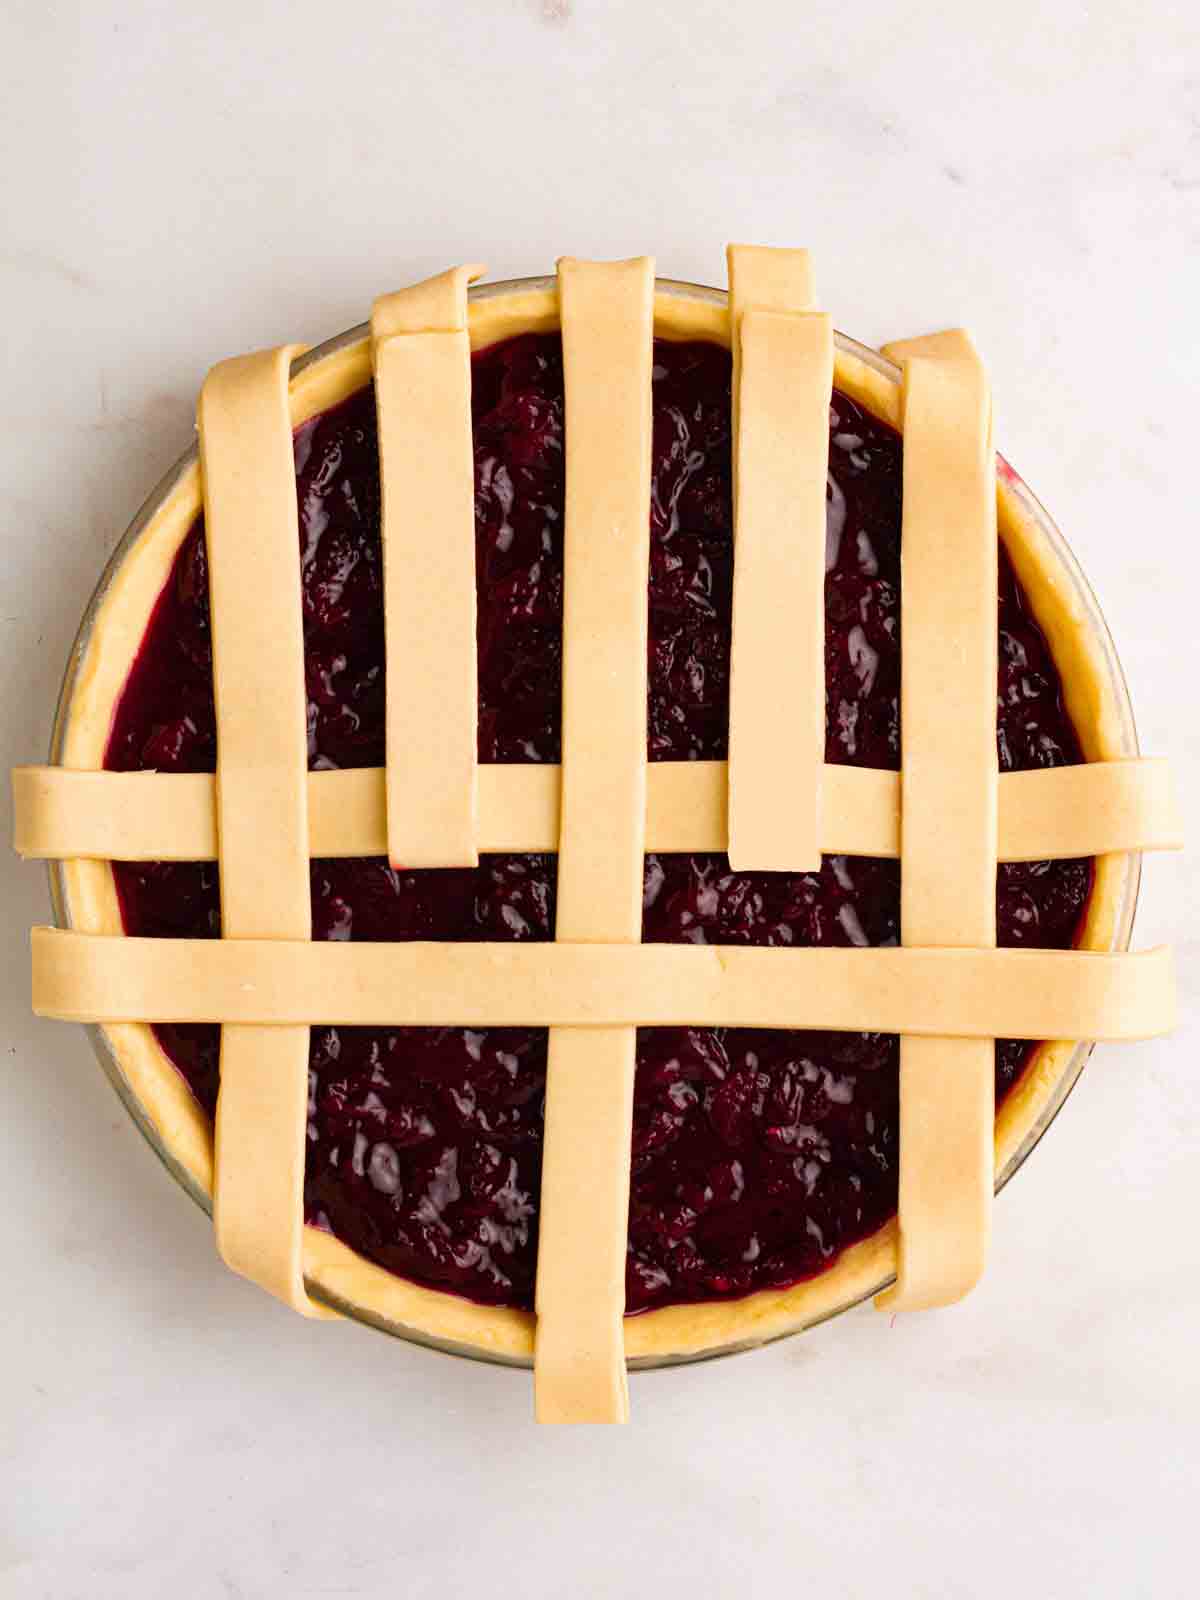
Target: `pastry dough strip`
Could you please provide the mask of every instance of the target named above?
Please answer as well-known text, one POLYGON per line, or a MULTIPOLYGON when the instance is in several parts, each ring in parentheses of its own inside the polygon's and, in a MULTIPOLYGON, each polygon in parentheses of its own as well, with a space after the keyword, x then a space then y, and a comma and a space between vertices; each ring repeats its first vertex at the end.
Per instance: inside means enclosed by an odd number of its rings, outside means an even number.
POLYGON ((529 944, 160 939, 33 929, 33 1008, 38 1014, 76 1022, 236 1022, 269 1025, 540 1027, 601 1031, 640 1026, 748 1027, 866 1031, 976 1039, 1137 1039, 1170 1031, 1174 1013, 1173 960, 1167 946, 1136 953, 1020 948, 823 947, 783 948, 611 943, 529 944))
POLYGON ((381 485, 386 697, 387 855, 394 867, 444 867, 477 865, 477 692, 475 539, 470 350, 467 330, 467 287, 484 269, 465 265, 376 301, 371 326, 381 485))
MULTIPOLYGON (((53 766, 29 766, 13 770, 14 846, 27 859, 208 860, 216 857, 215 781, 212 775, 72 770, 53 766)), ((1128 759, 1002 774, 999 780, 999 860, 1014 861, 1070 858, 1125 851, 1180 849, 1182 826, 1169 763, 1162 759, 1128 759)), ((727 849, 725 762, 663 762, 647 768, 646 848, 651 851, 719 852, 727 849)), ((496 765, 479 767, 479 849, 484 852, 552 852, 558 850, 561 769, 556 765, 496 765)), ((822 852, 896 859, 900 852, 900 774, 828 764, 823 774, 822 852)), ((384 769, 349 769, 308 773, 309 855, 332 858, 387 853, 384 769)))
POLYGON ((806 311, 812 293, 807 252, 761 250, 734 245, 729 247, 730 313, 734 405, 734 547, 729 724, 729 859, 735 870, 816 871, 820 869, 822 788, 825 735, 824 599, 829 406, 834 368, 833 328, 828 315, 806 311), (786 708, 787 738, 778 739, 778 707, 786 708))
MULTIPOLYGON (((277 941, 282 953, 312 938, 308 854, 306 714, 297 501, 288 392, 290 361, 301 348, 291 346, 222 362, 209 373, 200 394, 198 418, 209 578, 218 759, 214 786, 224 947, 238 957, 242 940, 277 941)), ((305 1315, 330 1316, 306 1294, 303 1276, 303 1190, 307 1121, 309 1030, 304 1023, 265 1029, 222 1018, 219 1090, 215 1121, 213 1217, 218 1249, 228 1265, 305 1315)))
MULTIPOLYGON (((998 539, 991 395, 982 363, 965 333, 952 332, 888 349, 903 366, 904 455, 901 554, 901 939, 904 947, 975 948, 995 946, 998 788, 996 733, 998 539)), ((982 1274, 989 1240, 994 1190, 994 1048, 989 1038, 901 1037, 900 1049, 898 1264, 896 1283, 876 1299, 880 1309, 910 1311, 951 1304, 968 1292, 982 1274)))
MULTIPOLYGON (((565 488, 561 815, 558 868, 556 938, 561 948, 614 941, 636 954, 641 932, 646 810, 646 733, 651 406, 654 262, 644 257, 614 264, 562 259, 558 267, 565 390, 565 488)), ((623 1324, 636 1030, 623 1024, 580 1030, 552 1026, 549 1038, 535 1310, 535 1408, 539 1422, 625 1422, 628 1406, 623 1324)))

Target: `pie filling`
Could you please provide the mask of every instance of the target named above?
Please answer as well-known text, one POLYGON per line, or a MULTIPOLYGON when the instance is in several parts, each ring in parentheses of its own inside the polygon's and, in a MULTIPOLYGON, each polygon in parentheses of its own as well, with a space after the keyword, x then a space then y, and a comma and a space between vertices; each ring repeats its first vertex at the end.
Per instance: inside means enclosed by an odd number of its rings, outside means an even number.
MULTIPOLYGON (((889 1035, 697 1028, 638 1030, 627 1278, 628 1312, 790 1285, 819 1273, 896 1212, 898 1167, 898 1039, 889 1035)), ((398 1275, 481 1302, 530 1309, 533 1302, 546 1052, 544 1029, 317 1028, 311 1038, 305 1217, 398 1275)), ((559 760, 563 502, 563 374, 557 335, 524 335, 474 355, 472 395, 478 588, 479 758, 486 763, 559 760)), ((722 759, 726 754, 732 555, 729 352, 711 343, 655 341, 647 747, 650 760, 722 759)), ((311 769, 384 765, 384 664, 378 467, 373 390, 367 388, 295 430, 311 769)), ((831 404, 826 551, 826 761, 894 770, 899 761, 901 437, 836 389, 831 404)), ((819 874, 733 873, 721 855, 647 855, 643 931, 645 941, 762 945, 893 945, 899 938, 899 863, 826 855, 819 874)), ((311 862, 313 936, 320 939, 551 940, 555 924, 555 857, 544 855, 485 856, 478 869, 399 872, 379 858, 311 862)), ((201 518, 184 540, 116 709, 105 765, 116 770, 212 771, 215 737, 205 551, 201 518)), ((1002 772, 1081 761, 1053 659, 1002 550, 997 740, 1002 772)), ((1090 860, 1000 865, 996 900, 999 944, 1067 948, 1074 942, 1092 883, 1090 860)), ((113 864, 126 932, 169 937, 219 936, 217 864, 113 864)), ((210 1115, 218 1089, 219 1028, 162 1026, 157 1038, 210 1115)), ((1014 1085, 1034 1047, 1006 1040, 996 1044, 997 1100, 1014 1085)))

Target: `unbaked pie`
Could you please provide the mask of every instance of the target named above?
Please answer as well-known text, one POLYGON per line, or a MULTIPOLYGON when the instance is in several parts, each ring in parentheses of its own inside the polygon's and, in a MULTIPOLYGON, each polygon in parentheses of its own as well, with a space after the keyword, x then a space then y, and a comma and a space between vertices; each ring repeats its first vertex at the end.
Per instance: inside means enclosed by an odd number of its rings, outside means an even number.
POLYGON ((60 928, 34 932, 35 1004, 43 1013, 97 1023, 125 1097, 179 1176, 214 1205, 218 1243, 228 1262, 307 1314, 341 1311, 466 1352, 536 1362, 538 1415, 553 1421, 623 1418, 626 1362, 692 1357, 792 1332, 875 1291, 896 1310, 948 1303, 969 1289, 983 1265, 993 1191, 1056 1110, 1084 1055, 1062 1039, 1139 1037, 1171 1025, 1168 953, 1126 953, 1138 851, 1179 842, 1165 767, 1136 758, 1102 625, 1027 490, 992 450, 988 382, 969 338, 954 332, 863 352, 814 311, 805 253, 731 247, 729 296, 654 281, 652 262, 560 262, 557 282, 467 289, 481 269, 461 268, 377 302, 371 326, 305 358, 293 347, 219 365, 200 397, 200 449, 154 497, 101 589, 64 695, 55 765, 16 773, 18 849, 60 861, 60 928))

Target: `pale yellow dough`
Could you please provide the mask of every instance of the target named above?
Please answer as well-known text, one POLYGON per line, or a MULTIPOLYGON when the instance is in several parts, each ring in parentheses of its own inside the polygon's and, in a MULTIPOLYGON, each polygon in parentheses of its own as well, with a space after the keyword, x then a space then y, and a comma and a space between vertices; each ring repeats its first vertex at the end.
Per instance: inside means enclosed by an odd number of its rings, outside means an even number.
MULTIPOLYGON (((1065 698, 1089 763, 1112 763, 1098 781, 1087 768, 1006 776, 1000 783, 1001 847, 1014 860, 1066 852, 1072 822, 1079 827, 1079 852, 1177 844, 1178 829, 1161 766, 1134 762, 1112 677, 1090 616, 1060 557, 1027 511, 1020 487, 1003 476, 997 489, 1001 536, 1063 677, 1065 698), (1067 792, 1056 785, 1077 783, 1075 816, 1057 814, 1067 792), (1093 796, 1104 814, 1092 817, 1093 796)), ((46 812, 18 810, 19 835, 31 855, 73 838, 90 848, 131 838, 112 779, 151 785, 140 803, 162 842, 196 840, 198 855, 214 855, 212 780, 102 773, 99 807, 72 823, 62 819, 63 787, 102 765, 113 711, 175 555, 200 509, 199 472, 194 464, 183 469, 126 555, 95 620, 71 687, 61 759, 70 771, 45 782, 37 771, 18 779, 18 791, 48 795, 46 812)), ((815 1279, 730 1302, 673 1306, 625 1322, 625 1353, 634 1365, 754 1345, 812 1324, 871 1293, 896 1270, 897 1232, 894 1219, 815 1279)), ((325 1299, 411 1337, 480 1356, 528 1365, 533 1351, 533 1317, 526 1312, 481 1306, 397 1278, 322 1231, 304 1229, 304 1264, 309 1287, 325 1299)), ((103 1029, 127 1098, 193 1192, 206 1197, 212 1189, 212 1126, 144 1022, 105 1024, 103 1029)), ((646 840, 650 848, 716 849, 725 835, 724 764, 651 768, 646 840)), ((557 837, 557 770, 480 769, 481 849, 550 848, 557 837)), ((898 776, 832 768, 825 771, 824 849, 899 853, 898 776)), ((995 1169, 1002 1174, 1029 1143, 1057 1103, 1073 1046, 1061 1041, 1042 1046, 996 1116, 995 1169)), ((331 854, 339 807, 355 795, 347 826, 376 854, 386 841, 381 773, 314 774, 310 784, 313 841, 331 854)), ((559 324, 555 290, 518 285, 470 303, 468 325, 472 350, 520 333, 553 331, 559 324)), ((344 399, 371 380, 370 342, 365 337, 326 356, 294 377, 290 393, 293 426, 344 399)), ((64 913, 74 929, 119 936, 123 925, 108 861, 83 857, 62 862, 64 913)), ((730 342, 726 304, 659 285, 655 305, 656 335, 730 342)), ((1080 946, 1106 952, 1120 927, 1128 876, 1122 856, 1100 855, 1080 946)), ((841 347, 835 357, 834 385, 883 421, 902 428, 898 382, 841 347)))
MULTIPOLYGON (((903 366, 904 449, 901 560, 901 937, 905 947, 986 948, 995 946, 998 786, 996 731, 998 539, 991 396, 982 364, 967 335, 953 331, 890 352, 903 366)), ((990 1039, 915 1038, 900 1029, 899 1261, 896 1284, 877 1299, 881 1310, 918 1310, 952 1303, 971 1289, 983 1270, 990 1233, 993 1196, 994 1046, 990 1039)))
POLYGON ((811 284, 807 253, 730 246, 729 261, 734 423, 734 561, 730 666, 728 852, 734 871, 816 871, 820 869, 825 731, 824 597, 829 405, 833 373, 833 330, 829 316, 808 311, 811 284), (787 738, 778 738, 778 708, 786 707, 787 738))
MULTIPOLYGON (((210 597, 214 692, 218 746, 215 792, 223 941, 235 956, 249 940, 311 940, 308 858, 306 702, 296 489, 288 390, 294 346, 223 362, 210 373, 201 392, 198 415, 210 597)), ((263 1028, 229 1022, 222 1029, 215 1135, 214 1229, 225 1263, 307 1316, 327 1316, 329 1311, 309 1299, 304 1283, 302 1197, 306 1146, 309 1032, 305 1026, 263 1028)))
POLYGON ((477 699, 475 547, 470 350, 467 332, 467 287, 484 269, 466 265, 376 301, 372 319, 372 346, 380 459, 386 683, 387 852, 391 865, 421 868, 478 864, 477 699))
POLYGON ((729 287, 729 317, 734 325, 747 310, 804 310, 811 306, 814 298, 814 284, 810 253, 806 249, 731 243, 727 248, 727 268, 729 287))
POLYGON ((1174 1023, 1174 966, 1168 946, 1131 954, 1017 948, 825 947, 724 947, 606 942, 536 944, 306 941, 129 938, 38 928, 33 931, 34 1010, 72 1021, 202 1022, 224 1017, 243 1024, 389 1026, 544 1027, 605 1033, 638 1026, 750 1027, 868 1031, 966 1039, 1084 1037, 1127 1041, 1168 1032, 1174 1023))
MULTIPOLYGON (((559 264, 565 403, 565 472, 561 814, 557 880, 556 942, 571 955, 605 940, 635 948, 640 939, 646 812, 646 724, 651 412, 654 264, 646 257, 612 264, 563 259, 559 264)), ((629 1418, 623 1324, 636 1030, 624 1025, 581 1030, 552 1027, 549 1034, 536 1288, 535 1410, 541 1422, 624 1422, 629 1418)))
MULTIPOLYGON (((44 765, 13 770, 14 848, 30 859, 205 860, 216 857, 215 781, 211 775, 75 770, 44 765)), ((1165 760, 1131 759, 1001 774, 999 781, 999 860, 1006 861, 1057 859, 1124 851, 1180 849, 1182 825, 1170 767, 1165 760)), ((652 763, 647 770, 646 849, 661 852, 714 852, 727 850, 727 770, 725 762, 652 763)), ((487 765, 480 768, 479 849, 485 852, 557 852, 559 841, 561 768, 556 765, 487 765)), ((384 769, 346 769, 308 773, 309 855, 322 858, 381 855, 387 851, 384 769)), ((900 854, 900 774, 833 765, 825 767, 822 852, 890 858, 900 854)))

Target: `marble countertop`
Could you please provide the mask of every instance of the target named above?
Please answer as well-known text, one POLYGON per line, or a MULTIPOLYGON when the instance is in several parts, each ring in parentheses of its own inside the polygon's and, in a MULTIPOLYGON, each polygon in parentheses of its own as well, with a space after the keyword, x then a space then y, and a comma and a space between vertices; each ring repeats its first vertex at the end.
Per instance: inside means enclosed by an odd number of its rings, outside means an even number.
MULTIPOLYGON (((46 3, 6 6, 0 22, 0 145, 6 152, 0 274, 6 312, 0 418, 4 515, 0 525, 0 766, 42 757, 64 658, 99 569, 143 496, 189 440, 195 389, 213 360, 254 346, 324 337, 365 317, 374 294, 457 260, 483 258, 497 277, 550 270, 556 255, 656 252, 663 274, 720 283, 727 237, 812 246, 821 297, 843 329, 868 342, 965 322, 992 363, 1000 446, 1052 508, 1097 589, 1127 668, 1145 750, 1173 755, 1194 841, 1200 834, 1194 481, 1200 406, 1200 25, 1169 0, 947 7, 939 0, 731 4, 724 0, 458 0, 457 4, 46 3)), ((962 1307, 893 1323, 864 1308, 802 1338, 721 1364, 635 1377, 629 1430, 534 1430, 527 1376, 442 1358, 353 1326, 307 1326, 219 1267, 205 1219, 170 1182, 121 1110, 79 1030, 31 1019, 26 928, 48 916, 44 875, 0 853, 0 1167, 9 1240, 0 1341, 0 1590, 7 1598, 447 1595, 739 1596, 794 1589, 822 1595, 1170 1597, 1192 1592, 1200 1320, 1195 853, 1147 861, 1138 939, 1178 943, 1183 1023, 1173 1041, 1098 1050, 1062 1118, 1001 1202, 985 1283, 962 1307)))

